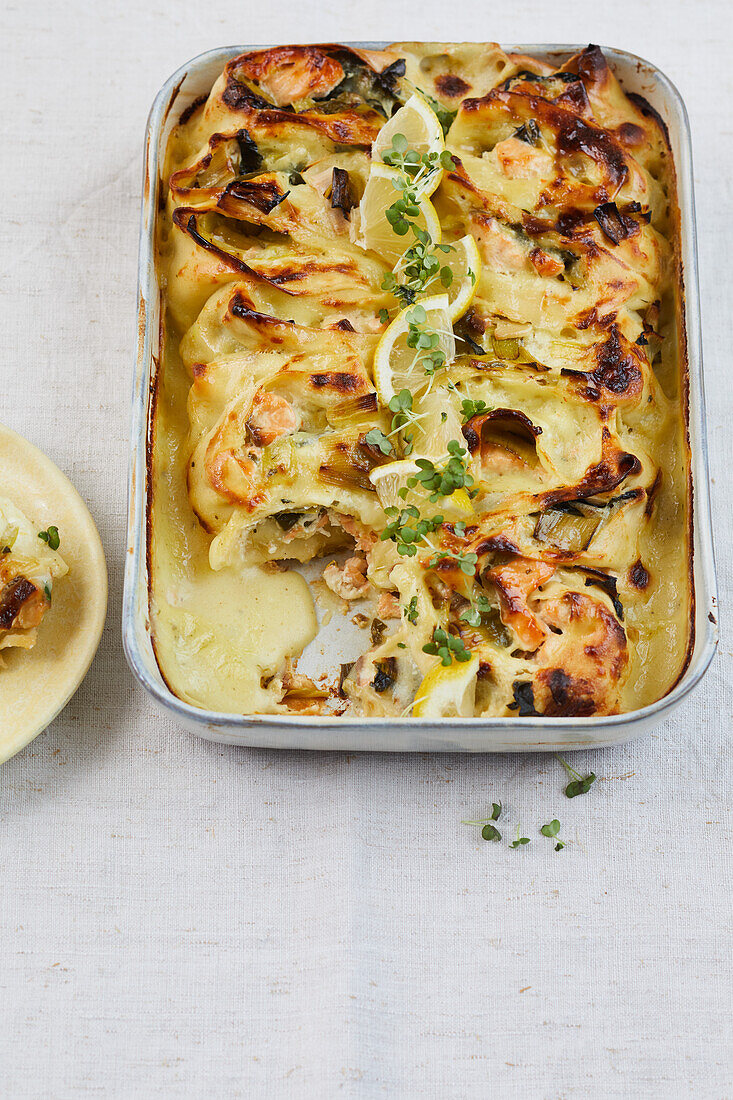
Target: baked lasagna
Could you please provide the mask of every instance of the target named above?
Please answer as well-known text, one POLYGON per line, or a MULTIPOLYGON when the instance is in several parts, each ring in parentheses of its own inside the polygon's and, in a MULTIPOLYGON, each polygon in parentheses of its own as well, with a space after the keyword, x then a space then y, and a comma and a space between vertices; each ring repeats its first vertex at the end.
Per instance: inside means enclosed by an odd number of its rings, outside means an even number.
POLYGON ((638 708, 664 695, 681 675, 691 643, 692 600, 684 341, 681 312, 674 171, 664 123, 644 99, 624 92, 598 47, 591 46, 559 66, 490 45, 405 43, 374 51, 339 45, 278 47, 231 58, 208 95, 190 105, 170 131, 160 195, 158 235, 162 342, 152 418, 150 538, 151 621, 158 663, 172 691, 194 705, 227 712, 431 718, 609 715, 638 708), (359 651, 327 640, 340 611, 353 623, 359 651), (298 659, 323 647, 320 674, 299 672, 298 659))

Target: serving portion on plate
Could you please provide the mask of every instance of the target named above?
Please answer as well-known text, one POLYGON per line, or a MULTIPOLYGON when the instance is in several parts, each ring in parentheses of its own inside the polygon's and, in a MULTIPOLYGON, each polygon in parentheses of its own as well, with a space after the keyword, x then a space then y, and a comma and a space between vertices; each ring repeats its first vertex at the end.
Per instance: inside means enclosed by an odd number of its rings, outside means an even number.
POLYGON ((107 577, 103 552, 96 528, 82 499, 67 478, 40 450, 14 432, 0 424, 0 763, 12 756, 46 728, 73 695, 85 675, 98 646, 106 615, 107 577))
POLYGON ((3 663, 2 650, 11 648, 30 649, 36 644, 38 629, 52 602, 54 582, 69 572, 66 563, 58 551, 61 539, 56 524, 39 531, 9 498, 0 496, 0 668, 3 663))
POLYGON ((664 124, 642 98, 626 95, 596 46, 556 64, 487 45, 411 44, 376 51, 336 45, 261 49, 232 58, 208 94, 185 111, 168 142, 157 234, 162 343, 152 419, 149 520, 150 618, 157 663, 171 691, 188 704, 231 713, 433 718, 611 715, 634 710, 664 696, 682 675, 692 644, 689 466, 675 174, 664 124), (341 611, 354 626, 347 651, 318 658, 319 634, 341 611))

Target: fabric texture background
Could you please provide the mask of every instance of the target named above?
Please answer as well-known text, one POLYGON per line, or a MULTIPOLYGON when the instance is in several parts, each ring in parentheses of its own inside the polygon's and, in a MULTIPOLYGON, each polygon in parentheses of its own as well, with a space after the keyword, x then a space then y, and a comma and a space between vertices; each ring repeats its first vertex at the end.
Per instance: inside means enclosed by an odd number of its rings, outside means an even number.
POLYGON ((101 648, 84 685, 48 731, 0 771, 0 1092, 9 1098, 266 1098, 395 1097, 399 1100, 731 1097, 730 871, 731 581, 733 394, 730 382, 732 75, 727 47, 732 24, 728 0, 602 4, 570 0, 551 8, 520 0, 503 11, 469 0, 452 12, 434 0, 412 9, 381 0, 246 6, 72 1, 37 8, 12 0, 4 7, 1 74, 4 212, 0 225, 0 419, 44 449, 74 481, 99 525, 111 573, 109 617, 101 648), (142 144, 146 114, 159 85, 184 60, 217 44, 330 40, 340 37, 595 42, 625 47, 655 62, 676 82, 688 104, 694 137, 709 425, 723 637, 719 654, 697 694, 651 736, 624 747, 574 755, 573 762, 602 776, 588 795, 569 802, 562 793, 564 773, 552 756, 397 756, 240 750, 199 741, 160 716, 129 673, 121 650, 120 625, 142 144), (498 799, 533 842, 520 850, 485 842, 460 819, 480 816, 498 799), (558 854, 537 829, 558 816, 568 847, 558 854))

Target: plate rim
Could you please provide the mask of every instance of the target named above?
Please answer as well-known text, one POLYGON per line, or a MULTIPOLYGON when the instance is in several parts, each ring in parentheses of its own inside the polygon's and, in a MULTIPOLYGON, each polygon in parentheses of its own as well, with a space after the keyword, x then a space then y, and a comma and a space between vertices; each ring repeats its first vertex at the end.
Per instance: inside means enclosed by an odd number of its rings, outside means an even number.
MULTIPOLYGON (((21 457, 31 459, 48 481, 40 488, 38 496, 48 503, 50 494, 63 498, 71 511, 84 522, 85 529, 79 532, 80 542, 88 559, 92 578, 91 622, 86 630, 80 632, 79 640, 85 642, 82 659, 68 679, 62 676, 58 696, 42 712, 38 721, 31 722, 28 728, 12 735, 6 740, 0 737, 0 765, 12 758, 45 730, 67 705, 85 678, 99 647, 107 617, 109 588, 107 562, 98 529, 86 503, 67 475, 36 445, 5 424, 0 423, 0 449, 8 447, 20 453, 21 457)), ((4 491, 5 485, 12 487, 14 483, 12 477, 0 485, 0 491, 4 491)), ((37 478, 32 471, 28 480, 36 482, 37 478)), ((42 693, 41 698, 46 702, 46 694, 42 693)), ((3 673, 0 669, 0 685, 3 673)), ((79 647, 75 651, 78 658, 79 647)))

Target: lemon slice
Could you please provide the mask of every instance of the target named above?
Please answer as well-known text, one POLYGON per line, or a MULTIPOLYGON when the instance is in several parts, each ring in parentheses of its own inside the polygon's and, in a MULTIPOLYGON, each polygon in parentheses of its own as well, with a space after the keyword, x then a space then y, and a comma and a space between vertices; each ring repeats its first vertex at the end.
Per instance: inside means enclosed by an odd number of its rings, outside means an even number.
MULTIPOLYGON (((355 243, 363 248, 374 251, 391 267, 395 265, 405 250, 415 243, 414 234, 410 231, 403 235, 397 234, 386 217, 386 211, 402 194, 401 188, 394 186, 405 179, 400 172, 378 162, 372 165, 359 209, 358 230, 354 238, 355 243)), ((441 225, 434 207, 428 198, 421 198, 419 204, 419 215, 413 219, 418 227, 427 232, 435 245, 441 242, 441 225)))
POLYGON ((396 461, 374 469, 370 474, 370 480, 375 489, 382 508, 396 507, 401 509, 411 505, 416 505, 424 517, 440 513, 453 520, 457 515, 465 519, 476 514, 471 499, 465 489, 457 489, 450 496, 441 498, 435 503, 429 502, 419 486, 408 488, 407 483, 409 478, 418 472, 420 468, 411 458, 396 461), (400 496, 399 489, 407 489, 406 495, 400 496))
MULTIPOLYGON (((441 155, 445 148, 443 131, 437 116, 422 95, 415 92, 381 129, 372 145, 372 158, 374 163, 382 163, 383 154, 391 152, 393 138, 397 135, 401 135, 406 139, 407 148, 417 151, 420 155, 433 154, 441 155)), ((421 194, 429 196, 435 191, 439 184, 443 173, 436 159, 436 170, 430 173, 420 189, 421 194)))
POLYGON ((449 300, 449 314, 451 321, 455 321, 466 312, 474 297, 481 277, 482 265, 481 257, 475 239, 469 234, 455 242, 453 250, 441 257, 443 266, 449 267, 453 274, 452 281, 446 292, 449 300))
POLYGON ((402 310, 382 335, 375 351, 374 366, 374 380, 380 402, 385 406, 397 393, 406 388, 414 395, 426 390, 431 380, 420 360, 427 355, 428 351, 409 347, 407 343, 410 327, 410 317, 415 317, 415 310, 421 307, 425 314, 425 321, 419 324, 421 331, 437 333, 438 341, 435 349, 443 352, 447 364, 455 358, 455 342, 448 307, 448 298, 445 293, 428 297, 402 310))
POLYGON ((430 392, 421 394, 418 399, 413 401, 413 422, 406 426, 406 431, 410 434, 413 446, 412 458, 425 457, 436 461, 445 458, 448 452, 448 443, 453 440, 458 440, 463 446, 462 421, 460 413, 460 395, 449 387, 435 383, 430 392))
POLYGON ((394 507, 402 508, 411 501, 400 498, 399 490, 406 486, 408 478, 418 472, 419 468, 414 461, 405 459, 392 462, 375 468, 369 475, 370 480, 376 491, 379 501, 383 508, 394 507))
POLYGON ((452 511, 460 513, 464 517, 475 515, 475 509, 470 497, 465 489, 460 488, 455 490, 449 497, 443 498, 445 503, 444 510, 447 514, 452 511))
POLYGON ((412 711, 413 717, 422 718, 457 717, 474 717, 476 678, 479 668, 479 657, 475 653, 468 662, 454 662, 447 667, 440 664, 430 670, 422 682, 415 697, 412 711))

